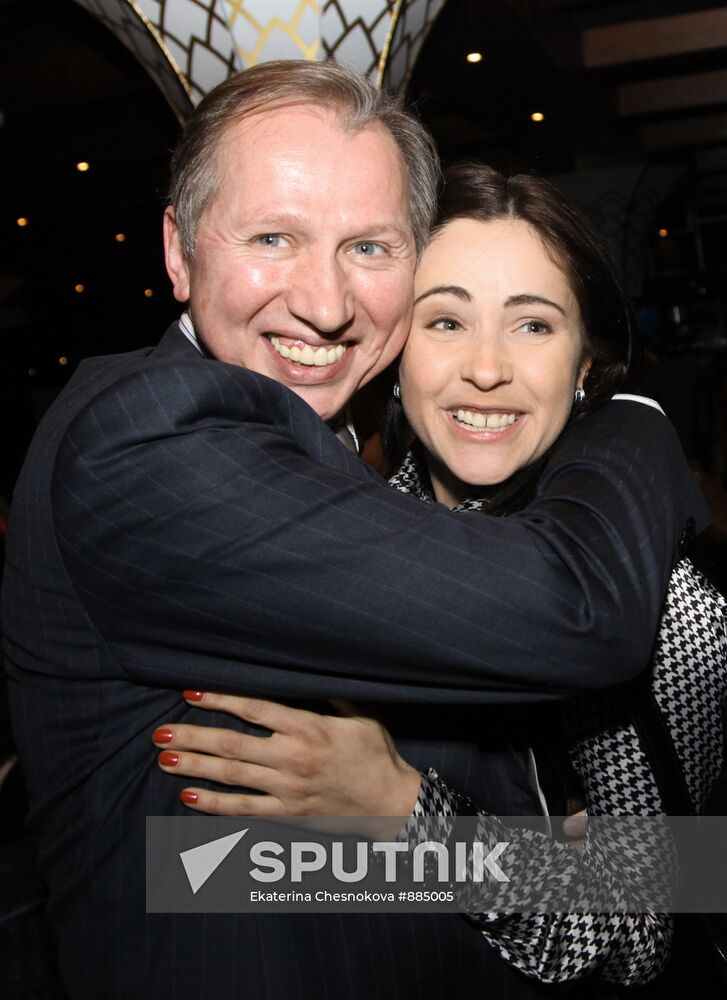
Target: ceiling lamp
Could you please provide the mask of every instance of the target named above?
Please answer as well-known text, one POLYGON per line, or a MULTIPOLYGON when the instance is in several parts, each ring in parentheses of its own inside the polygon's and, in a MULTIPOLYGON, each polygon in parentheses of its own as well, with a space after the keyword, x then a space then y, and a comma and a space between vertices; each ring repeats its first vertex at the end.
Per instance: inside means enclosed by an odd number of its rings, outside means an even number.
POLYGON ((467 54, 466 59, 469 63, 477 63, 481 62, 483 58, 482 53, 478 52, 471 52, 467 54))

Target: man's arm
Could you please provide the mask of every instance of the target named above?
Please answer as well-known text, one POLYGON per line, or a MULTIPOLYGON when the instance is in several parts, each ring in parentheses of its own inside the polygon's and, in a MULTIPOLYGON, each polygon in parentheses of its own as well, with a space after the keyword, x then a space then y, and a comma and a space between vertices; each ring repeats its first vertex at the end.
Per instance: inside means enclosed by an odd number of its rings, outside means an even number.
POLYGON ((280 386, 253 374, 217 363, 153 364, 104 392, 76 419, 60 452, 53 486, 58 544, 79 595, 124 672, 139 682, 181 688, 201 685, 264 695, 417 701, 522 700, 609 685, 632 677, 648 660, 664 594, 685 522, 691 516, 704 525, 704 509, 669 423, 658 413, 634 403, 616 402, 565 434, 553 452, 534 503, 521 514, 505 519, 454 513, 394 492, 342 449, 307 406, 280 386))

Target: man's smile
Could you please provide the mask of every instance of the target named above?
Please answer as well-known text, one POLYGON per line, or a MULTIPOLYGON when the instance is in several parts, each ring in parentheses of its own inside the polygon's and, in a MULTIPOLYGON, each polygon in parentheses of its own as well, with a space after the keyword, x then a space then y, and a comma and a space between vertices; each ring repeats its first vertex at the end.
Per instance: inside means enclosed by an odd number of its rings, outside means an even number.
POLYGON ((283 358, 305 366, 323 367, 332 365, 341 360, 347 349, 347 345, 341 344, 329 347, 321 346, 315 348, 301 341, 292 341, 273 335, 268 338, 275 351, 283 358))

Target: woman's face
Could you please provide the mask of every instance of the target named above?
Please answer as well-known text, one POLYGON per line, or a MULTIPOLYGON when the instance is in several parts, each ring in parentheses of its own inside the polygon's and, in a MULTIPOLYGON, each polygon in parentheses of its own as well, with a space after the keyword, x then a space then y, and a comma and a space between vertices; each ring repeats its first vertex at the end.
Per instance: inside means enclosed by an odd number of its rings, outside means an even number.
POLYGON ((486 222, 464 219, 451 222, 428 245, 416 275, 413 323, 400 366, 402 400, 409 423, 428 452, 430 472, 437 499, 452 506, 467 495, 472 485, 497 485, 543 454, 560 434, 570 413, 575 387, 581 383, 590 359, 583 357, 580 311, 568 277, 554 262, 537 232, 524 221, 505 219, 486 222))

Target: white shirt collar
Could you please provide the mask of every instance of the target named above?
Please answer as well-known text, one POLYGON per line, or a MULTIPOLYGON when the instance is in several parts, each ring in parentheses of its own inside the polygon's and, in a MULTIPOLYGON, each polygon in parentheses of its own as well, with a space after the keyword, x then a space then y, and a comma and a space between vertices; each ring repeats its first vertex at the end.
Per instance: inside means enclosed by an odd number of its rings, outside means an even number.
POLYGON ((180 316, 179 325, 181 331, 199 352, 203 353, 202 349, 199 343, 190 314, 186 311, 180 316))

